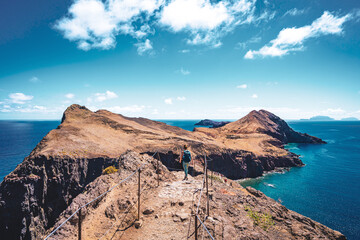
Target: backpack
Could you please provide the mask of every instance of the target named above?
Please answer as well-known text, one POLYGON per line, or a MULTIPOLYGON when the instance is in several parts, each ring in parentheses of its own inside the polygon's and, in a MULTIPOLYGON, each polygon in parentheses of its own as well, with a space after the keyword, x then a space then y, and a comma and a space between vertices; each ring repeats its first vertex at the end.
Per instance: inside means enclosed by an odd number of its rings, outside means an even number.
POLYGON ((191 161, 191 154, 189 150, 185 150, 183 156, 182 160, 187 163, 191 161))

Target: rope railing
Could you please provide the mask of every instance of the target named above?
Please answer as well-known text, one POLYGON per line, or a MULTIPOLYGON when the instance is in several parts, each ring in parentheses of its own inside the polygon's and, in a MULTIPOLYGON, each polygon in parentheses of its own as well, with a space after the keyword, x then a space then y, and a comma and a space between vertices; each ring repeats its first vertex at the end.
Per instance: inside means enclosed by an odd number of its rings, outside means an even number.
MULTIPOLYGON (((190 235, 188 230, 187 238, 185 239, 189 239, 194 233, 195 235, 195 240, 198 240, 198 229, 201 225, 203 227, 210 237, 210 238, 214 240, 214 238, 206 227, 204 223, 207 218, 209 215, 209 203, 208 186, 207 165, 208 160, 206 155, 204 155, 204 175, 202 183, 202 188, 200 189, 196 189, 193 194, 198 193, 196 192, 200 191, 198 202, 196 207, 196 211, 194 212, 195 228, 194 232, 190 235), (201 204, 201 200, 204 190, 205 186, 206 187, 207 203, 206 211, 206 215, 203 221, 200 220, 199 213, 199 209, 201 204), (200 224, 196 223, 199 219, 200 224)), ((190 218, 189 227, 189 231, 190 229, 191 224, 191 220, 190 218)))
MULTIPOLYGON (((122 183, 126 181, 132 177, 136 172, 141 171, 141 168, 147 163, 145 162, 132 173, 124 179, 119 182, 115 185, 105 192, 101 194, 87 203, 81 206, 72 214, 63 222, 55 229, 48 235, 43 239, 46 240, 47 240, 56 232, 67 222, 73 217, 76 213, 81 212, 81 209, 87 206, 98 199, 102 197, 106 194, 111 191, 122 183)), ((81 236, 81 228, 79 225, 79 235, 81 236)), ((81 224, 80 217, 81 219, 80 213, 79 215, 79 224, 81 224)), ((152 159, 157 153, 156 151, 152 156, 152 159)), ((80 237, 79 237, 80 240, 82 238, 80 237)))
MULTIPOLYGON (((135 203, 129 205, 124 211, 123 214, 125 214, 121 220, 122 221, 116 220, 114 222, 107 230, 99 239, 100 240, 104 239, 109 232, 115 225, 118 222, 120 222, 119 226, 118 224, 118 229, 122 224, 126 218, 130 210, 135 206, 137 202, 133 202, 135 203)), ((145 190, 142 191, 141 194, 142 195, 147 191, 153 188, 151 186, 150 184, 145 184, 142 188, 142 189, 148 186, 149 186, 149 188, 145 190)), ((120 230, 115 230, 118 231, 120 230)))
MULTIPOLYGON (((215 239, 211 234, 207 228, 204 223, 209 215, 209 206, 208 183, 208 177, 207 173, 208 167, 208 161, 213 161, 213 159, 207 160, 207 156, 204 154, 204 175, 201 189, 196 189, 193 194, 193 202, 194 200, 194 195, 200 191, 200 192, 196 207, 196 211, 194 211, 195 225, 195 230, 190 236, 195 235, 195 240, 199 239, 198 238, 198 229, 201 225, 206 232, 207 232, 211 239, 215 239), (206 216, 202 222, 199 216, 199 210, 201 203, 202 196, 204 192, 206 186, 207 205, 206 210, 206 216), (201 223, 198 225, 197 220, 201 223)), ((78 239, 82 240, 81 239, 81 210, 110 192, 124 182, 130 179, 134 175, 138 172, 139 173, 138 180, 138 209, 138 214, 137 219, 140 220, 140 195, 145 192, 140 192, 140 173, 143 166, 148 163, 146 162, 139 166, 136 170, 106 191, 90 201, 80 207, 66 219, 48 235, 43 240, 48 240, 52 236, 66 223, 77 214, 79 214, 78 239)), ((119 221, 115 221, 99 239, 103 239, 115 225, 119 221)), ((129 211, 136 203, 132 204, 124 211, 125 215, 119 226, 120 226, 126 217, 129 211)), ((160 153, 156 152, 150 157, 154 158, 157 153, 159 158, 159 154, 160 153)), ((189 231, 191 225, 191 217, 190 219, 189 226, 189 231)), ((159 162, 156 170, 159 172, 159 162)), ((160 179, 158 172, 158 183, 160 179)), ((189 237, 189 232, 188 233, 187 240, 189 237)), ((175 170, 180 170, 179 168, 175 170)), ((148 190, 152 188, 146 189, 148 190)), ((157 160, 160 161, 160 159, 157 160)))
MULTIPOLYGON (((197 214, 196 216, 200 223, 208 234, 212 240, 214 240, 214 238, 206 227, 205 225, 201 220, 197 214)), ((207 219, 206 217, 205 220, 207 219)))

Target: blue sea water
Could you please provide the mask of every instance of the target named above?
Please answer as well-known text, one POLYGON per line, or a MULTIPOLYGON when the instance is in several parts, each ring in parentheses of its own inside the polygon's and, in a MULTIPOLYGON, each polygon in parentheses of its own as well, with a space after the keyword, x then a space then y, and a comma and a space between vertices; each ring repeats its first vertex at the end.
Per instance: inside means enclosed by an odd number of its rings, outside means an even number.
POLYGON ((60 123, 60 121, 5 121, 1 120, 0 123, 0 181, 2 181, 5 176, 15 169, 16 166, 23 161, 24 158, 30 154, 30 153, 46 134, 51 130, 56 128, 60 123))
MULTIPOLYGON (((328 144, 320 145, 290 144, 286 147, 291 151, 300 155, 306 166, 299 168, 294 168, 283 174, 275 173, 241 183, 245 186, 251 186, 263 192, 268 196, 276 200, 281 200, 284 205, 290 209, 309 217, 329 227, 340 231, 347 236, 349 240, 360 240, 360 122, 311 122, 295 121, 288 124, 297 131, 304 132, 324 139, 328 144)), ((0 121, 0 180, 12 171, 32 150, 41 139, 51 130, 57 127, 60 121, 0 121)), ((197 120, 160 120, 168 124, 180 127, 187 130, 192 131, 197 120)))
POLYGON ((243 182, 242 186, 251 186, 263 192, 268 196, 276 200, 281 200, 283 204, 290 209, 309 217, 333 229, 340 231, 350 240, 360 240, 360 121, 354 122, 343 122, 339 121, 331 122, 289 122, 289 124, 294 130, 307 133, 321 138, 329 144, 318 145, 308 144, 290 144, 286 147, 291 151, 300 155, 302 160, 307 165, 299 168, 293 168, 284 174, 271 174, 255 179, 243 182))

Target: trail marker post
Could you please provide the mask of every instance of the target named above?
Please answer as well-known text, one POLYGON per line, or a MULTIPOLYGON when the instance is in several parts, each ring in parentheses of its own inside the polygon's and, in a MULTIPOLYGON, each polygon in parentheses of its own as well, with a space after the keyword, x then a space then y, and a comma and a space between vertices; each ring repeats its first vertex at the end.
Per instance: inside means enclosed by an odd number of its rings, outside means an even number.
POLYGON ((140 220, 140 177, 141 169, 139 169, 138 172, 138 213, 137 220, 140 220))
POLYGON ((157 173, 158 187, 160 184, 160 177, 159 176, 160 172, 159 165, 160 167, 159 161, 160 163, 160 156, 158 152, 157 154, 158 158, 157 167, 157 173))
POLYGON ((198 218, 197 220, 197 216, 195 213, 194 217, 195 215, 195 240, 198 240, 198 233, 197 228, 197 224, 198 218))
POLYGON ((208 180, 207 163, 206 154, 205 156, 205 174, 206 184, 206 188, 207 204, 207 216, 209 216, 209 197, 208 184, 208 180))
POLYGON ((82 236, 81 237, 82 228, 81 230, 82 217, 81 210, 82 210, 80 207, 78 214, 78 240, 81 240, 82 236))

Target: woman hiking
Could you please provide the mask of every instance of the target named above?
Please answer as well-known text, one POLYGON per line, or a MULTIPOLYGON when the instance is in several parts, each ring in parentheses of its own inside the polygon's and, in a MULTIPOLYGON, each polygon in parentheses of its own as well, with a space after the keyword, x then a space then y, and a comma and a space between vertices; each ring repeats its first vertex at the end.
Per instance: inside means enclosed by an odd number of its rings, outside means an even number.
POLYGON ((180 158, 180 162, 182 162, 182 164, 185 174, 185 176, 183 180, 187 180, 188 170, 191 160, 191 154, 189 150, 188 149, 188 148, 186 144, 183 146, 184 150, 181 154, 180 158))

